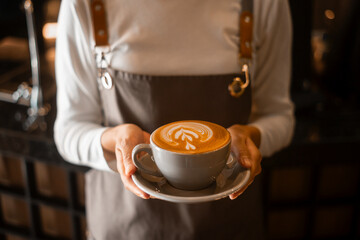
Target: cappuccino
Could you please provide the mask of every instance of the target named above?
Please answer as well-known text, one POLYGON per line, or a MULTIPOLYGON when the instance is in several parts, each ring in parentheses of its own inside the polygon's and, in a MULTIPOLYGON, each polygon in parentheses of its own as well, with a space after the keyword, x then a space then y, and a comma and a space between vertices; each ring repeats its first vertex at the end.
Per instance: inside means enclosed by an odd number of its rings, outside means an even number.
POLYGON ((189 120, 187 121, 181 121, 170 123, 159 128, 152 134, 152 140, 154 144, 163 149, 174 152, 188 154, 199 154, 213 151, 218 149, 224 146, 229 143, 230 139, 230 134, 224 127, 210 122, 193 120, 189 120))

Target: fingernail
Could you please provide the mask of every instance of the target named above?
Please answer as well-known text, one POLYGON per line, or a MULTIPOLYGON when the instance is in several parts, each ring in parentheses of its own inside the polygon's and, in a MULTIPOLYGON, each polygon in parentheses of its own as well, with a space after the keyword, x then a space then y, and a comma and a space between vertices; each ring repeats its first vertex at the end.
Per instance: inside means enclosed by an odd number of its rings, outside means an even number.
POLYGON ((243 165, 248 166, 251 164, 250 161, 250 159, 249 158, 245 156, 246 157, 241 157, 241 161, 243 165))
POLYGON ((235 200, 238 196, 239 195, 232 194, 231 196, 230 194, 230 199, 233 200, 235 200))

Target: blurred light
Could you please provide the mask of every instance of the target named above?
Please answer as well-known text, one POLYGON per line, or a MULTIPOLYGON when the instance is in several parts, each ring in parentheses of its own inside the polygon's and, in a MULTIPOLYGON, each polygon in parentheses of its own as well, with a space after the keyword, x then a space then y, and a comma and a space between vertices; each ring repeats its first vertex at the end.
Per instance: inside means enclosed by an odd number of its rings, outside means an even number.
POLYGON ((45 56, 46 56, 46 60, 49 62, 53 62, 55 59, 55 47, 50 47, 52 48, 47 49, 45 56))
POLYGON ((335 13, 331 10, 327 9, 327 11, 326 9, 324 13, 326 17, 327 18, 331 20, 335 19, 335 13))
POLYGON ((46 23, 43 28, 42 32, 44 39, 45 39, 49 40, 54 39, 56 38, 57 28, 57 23, 46 23))

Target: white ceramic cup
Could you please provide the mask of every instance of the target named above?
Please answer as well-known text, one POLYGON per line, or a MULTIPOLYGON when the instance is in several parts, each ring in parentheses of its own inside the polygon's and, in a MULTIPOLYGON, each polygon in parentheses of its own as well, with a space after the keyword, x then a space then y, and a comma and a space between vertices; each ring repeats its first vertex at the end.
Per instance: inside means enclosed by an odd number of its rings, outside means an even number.
POLYGON ((215 181, 216 178, 224 168, 228 159, 230 153, 231 139, 223 146, 215 150, 203 153, 189 154, 170 151, 159 147, 152 140, 152 134, 150 137, 150 144, 140 144, 135 147, 132 152, 132 158, 133 162, 138 169, 144 173, 159 177, 161 176, 165 177, 170 184, 178 189, 191 190, 197 190, 205 188, 215 181), (161 173, 161 174, 144 166, 139 160, 138 155, 141 152, 147 152, 153 160, 161 173))

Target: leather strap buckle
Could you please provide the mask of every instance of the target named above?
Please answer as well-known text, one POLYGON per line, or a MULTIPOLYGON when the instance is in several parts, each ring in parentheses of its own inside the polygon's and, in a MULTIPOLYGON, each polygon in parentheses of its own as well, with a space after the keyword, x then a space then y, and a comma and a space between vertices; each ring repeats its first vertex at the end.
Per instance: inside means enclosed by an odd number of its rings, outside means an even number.
POLYGON ((229 83, 228 89, 230 93, 231 96, 236 97, 236 98, 241 96, 244 92, 247 87, 249 86, 250 80, 249 72, 249 68, 248 64, 244 64, 242 69, 242 73, 240 74, 244 77, 236 77, 234 78, 232 83, 230 85, 229 83), (243 79, 244 78, 246 79, 243 79))
POLYGON ((108 70, 109 65, 105 57, 105 52, 102 51, 96 54, 97 69, 98 71, 98 77, 99 85, 101 85, 106 89, 111 89, 113 86, 113 82, 112 77, 108 71, 107 68, 108 70))
POLYGON ((253 24, 253 0, 241 0, 241 4, 242 12, 239 19, 239 47, 238 60, 240 67, 241 65, 242 71, 239 77, 235 77, 232 82, 228 87, 231 96, 236 97, 240 97, 248 86, 250 82, 249 66, 251 62, 252 56, 252 46, 253 24))
POLYGON ((110 52, 110 49, 108 41, 108 30, 106 22, 106 13, 104 4, 102 0, 92 0, 91 4, 91 8, 93 21, 93 27, 95 42, 95 58, 97 65, 99 86, 103 85, 102 86, 106 89, 111 89, 113 86, 113 81, 111 76, 107 69, 109 65, 105 57, 106 53, 110 52))

